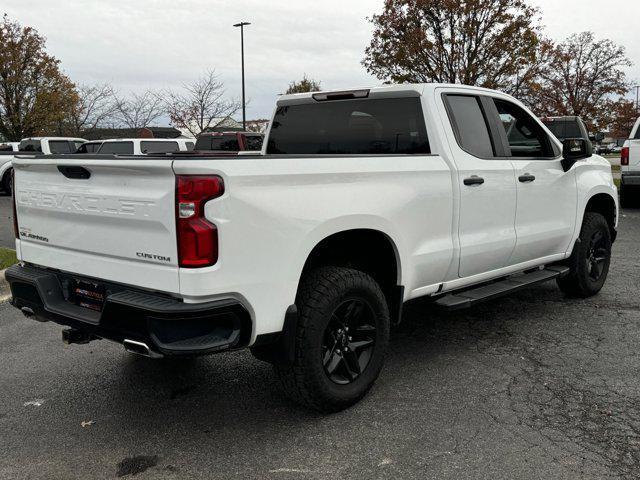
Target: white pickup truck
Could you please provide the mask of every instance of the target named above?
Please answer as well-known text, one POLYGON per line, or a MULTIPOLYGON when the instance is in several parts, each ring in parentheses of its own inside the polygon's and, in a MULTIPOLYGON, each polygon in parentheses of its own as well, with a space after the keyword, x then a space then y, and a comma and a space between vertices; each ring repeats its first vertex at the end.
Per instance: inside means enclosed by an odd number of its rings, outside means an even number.
POLYGON ((390 326, 400 320, 403 302, 419 297, 432 297, 435 308, 458 309, 554 278, 565 293, 583 298, 598 293, 607 276, 618 217, 617 195, 608 161, 590 153, 591 144, 582 139, 559 142, 521 103, 500 92, 463 86, 427 84, 281 96, 261 155, 234 157, 113 157, 53 156, 36 160, 20 157, 15 160, 16 246, 20 264, 7 270, 15 307, 31 318, 67 325, 62 338, 68 343, 83 343, 102 338, 122 343, 127 350, 149 356, 195 355, 249 347, 255 356, 273 364, 285 391, 299 402, 322 411, 337 411, 356 403, 371 388, 382 367, 389 340, 390 326))
POLYGON ((638 118, 630 134, 629 139, 626 140, 621 151, 621 174, 620 197, 620 203, 623 208, 640 205, 640 118, 638 118))
POLYGON ((31 137, 23 139, 20 143, 12 143, 13 151, 0 151, 0 187, 7 193, 11 193, 12 169, 12 161, 15 155, 21 152, 28 154, 37 154, 42 155, 57 154, 74 153, 80 145, 87 141, 79 138, 61 137, 31 137))

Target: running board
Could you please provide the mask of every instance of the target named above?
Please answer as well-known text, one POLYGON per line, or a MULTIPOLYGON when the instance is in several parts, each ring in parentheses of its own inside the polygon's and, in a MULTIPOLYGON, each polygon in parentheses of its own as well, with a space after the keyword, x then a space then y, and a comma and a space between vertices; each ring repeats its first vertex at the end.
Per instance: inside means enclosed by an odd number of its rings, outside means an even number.
POLYGON ((458 293, 454 293, 443 296, 434 303, 439 307, 448 310, 456 310, 470 307, 475 304, 503 296, 522 289, 557 278, 563 277, 569 273, 569 268, 564 266, 549 266, 544 269, 534 271, 530 273, 515 275, 500 281, 487 284, 458 293))

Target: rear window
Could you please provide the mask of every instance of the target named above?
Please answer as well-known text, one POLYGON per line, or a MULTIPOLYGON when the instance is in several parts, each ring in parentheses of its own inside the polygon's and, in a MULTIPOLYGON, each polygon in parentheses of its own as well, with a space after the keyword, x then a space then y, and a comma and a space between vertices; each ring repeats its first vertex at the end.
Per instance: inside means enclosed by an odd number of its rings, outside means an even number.
POLYGON ((19 147, 19 151, 24 152, 42 152, 41 144, 40 140, 24 140, 20 142, 19 147))
POLYGON ((161 141, 157 142, 143 141, 141 143, 141 152, 146 154, 163 153, 171 153, 179 150, 178 143, 173 141, 161 141))
POLYGON ((250 136, 246 136, 246 142, 247 150, 252 151, 257 151, 262 149, 263 140, 263 136, 259 135, 252 135, 250 136))
POLYGON ((104 142, 101 146, 97 153, 102 154, 112 154, 131 155, 134 153, 133 142, 104 142))
POLYGON ((100 149, 101 143, 88 143, 84 145, 84 146, 87 153, 94 153, 98 151, 100 149))
POLYGON ((72 142, 68 141, 49 141, 49 148, 52 154, 64 154, 73 153, 75 150, 75 146, 72 142))
POLYGON ((271 129, 267 152, 273 154, 407 154, 430 153, 430 149, 419 98, 390 98, 388 99, 364 99, 322 102, 301 105, 281 106, 277 109, 271 129))
POLYGON ((213 150, 222 151, 239 151, 240 149, 239 143, 236 135, 203 135, 197 139, 195 146, 195 150, 200 150, 209 151, 213 150))

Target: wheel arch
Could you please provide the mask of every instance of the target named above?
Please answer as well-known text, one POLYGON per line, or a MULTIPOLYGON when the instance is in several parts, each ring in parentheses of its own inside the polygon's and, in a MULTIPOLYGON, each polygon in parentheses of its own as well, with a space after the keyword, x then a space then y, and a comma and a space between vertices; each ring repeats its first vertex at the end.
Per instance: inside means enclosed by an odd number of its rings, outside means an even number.
POLYGON ((298 286, 308 271, 321 266, 336 266, 352 268, 365 272, 373 278, 379 284, 387 299, 393 321, 398 323, 401 313, 401 307, 404 296, 404 289, 402 285, 402 268, 400 252, 396 243, 390 235, 381 230, 373 228, 352 228, 333 232, 324 236, 310 249, 300 273, 298 280, 298 286))
POLYGON ((587 212, 592 212, 601 214, 606 219, 611 235, 612 241, 615 241, 617 234, 617 222, 618 208, 617 203, 610 193, 598 192, 590 196, 586 203, 582 217, 582 222, 584 222, 584 217, 587 212))

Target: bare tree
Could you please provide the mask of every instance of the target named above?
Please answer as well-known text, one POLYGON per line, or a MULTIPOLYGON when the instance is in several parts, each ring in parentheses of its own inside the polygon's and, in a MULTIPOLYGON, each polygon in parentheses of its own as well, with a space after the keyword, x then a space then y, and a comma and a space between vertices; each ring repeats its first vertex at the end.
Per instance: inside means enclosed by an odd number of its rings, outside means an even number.
POLYGON ((160 94, 151 90, 147 90, 141 94, 133 93, 127 98, 121 97, 116 100, 116 116, 118 124, 128 128, 138 129, 150 126, 165 113, 164 104, 164 100, 160 94))
POLYGON ((241 103, 236 100, 225 99, 225 93, 224 85, 218 78, 214 70, 210 70, 201 77, 190 84, 183 84, 180 92, 168 91, 166 95, 167 99, 166 106, 172 125, 185 130, 195 137, 207 129, 214 127, 234 114, 241 108, 241 103))
POLYGON ((100 85, 82 85, 77 87, 78 101, 71 110, 66 121, 68 131, 73 135, 81 135, 85 132, 106 126, 111 121, 118 110, 118 105, 114 90, 110 85, 105 83, 100 85))

